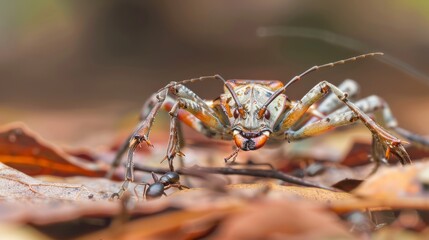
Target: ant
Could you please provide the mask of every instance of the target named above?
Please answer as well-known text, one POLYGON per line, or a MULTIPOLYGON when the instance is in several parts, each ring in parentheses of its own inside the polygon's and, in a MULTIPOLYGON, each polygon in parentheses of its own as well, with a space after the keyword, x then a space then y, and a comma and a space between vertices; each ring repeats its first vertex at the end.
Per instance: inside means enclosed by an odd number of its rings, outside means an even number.
POLYGON ((154 172, 151 173, 154 181, 152 184, 145 182, 140 183, 135 186, 134 191, 137 197, 138 197, 137 187, 140 185, 144 185, 143 195, 144 199, 153 199, 160 198, 162 195, 167 196, 165 192, 165 190, 166 190, 172 187, 175 187, 181 190, 183 190, 183 188, 189 189, 190 188, 180 183, 180 176, 178 173, 169 171, 171 172, 167 172, 159 178, 154 172))

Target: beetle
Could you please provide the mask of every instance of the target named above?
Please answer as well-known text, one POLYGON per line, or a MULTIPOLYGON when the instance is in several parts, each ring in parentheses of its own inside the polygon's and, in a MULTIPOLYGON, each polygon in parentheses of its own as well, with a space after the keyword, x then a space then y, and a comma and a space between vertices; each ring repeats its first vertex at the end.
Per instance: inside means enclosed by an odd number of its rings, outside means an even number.
POLYGON ((165 190, 166 190, 172 187, 175 187, 181 190, 184 188, 189 188, 186 186, 181 184, 180 181, 180 175, 176 172, 167 172, 160 177, 160 179, 153 171, 152 174, 151 172, 152 176, 154 182, 151 184, 145 182, 137 184, 134 189, 136 196, 138 196, 137 190, 137 186, 144 185, 143 195, 144 199, 154 199, 159 198, 163 195, 166 196, 165 190))
POLYGON ((429 145, 423 138, 399 127, 387 103, 381 98, 375 95, 356 101, 352 102, 358 91, 358 84, 351 80, 347 80, 342 83, 338 87, 326 81, 318 82, 301 100, 291 101, 284 92, 292 84, 300 80, 308 74, 323 68, 331 67, 371 56, 384 55, 379 52, 374 52, 360 55, 342 60, 312 67, 298 75, 285 84, 276 80, 242 80, 236 79, 226 80, 219 75, 207 76, 170 83, 151 96, 149 100, 144 104, 141 115, 141 121, 125 143, 121 147, 113 163, 113 168, 118 166, 122 155, 128 150, 128 156, 126 167, 125 180, 119 193, 125 191, 129 182, 133 180, 133 154, 138 145, 143 142, 150 146, 149 133, 157 113, 161 109, 168 111, 171 116, 169 138, 166 156, 171 171, 174 171, 173 159, 178 155, 182 156, 180 149, 180 138, 178 128, 179 120, 197 131, 210 138, 229 140, 233 140, 237 149, 226 159, 235 158, 239 151, 253 151, 262 147, 269 141, 296 141, 323 133, 340 126, 349 125, 359 120, 365 125, 372 134, 372 158, 376 163, 385 162, 392 154, 398 157, 402 164, 412 163, 403 145, 406 142, 396 137, 379 125, 368 115, 377 110, 381 110, 385 126, 410 141, 417 141, 424 144, 429 145), (224 93, 214 100, 207 101, 202 99, 184 84, 212 79, 223 81, 224 86, 224 93))

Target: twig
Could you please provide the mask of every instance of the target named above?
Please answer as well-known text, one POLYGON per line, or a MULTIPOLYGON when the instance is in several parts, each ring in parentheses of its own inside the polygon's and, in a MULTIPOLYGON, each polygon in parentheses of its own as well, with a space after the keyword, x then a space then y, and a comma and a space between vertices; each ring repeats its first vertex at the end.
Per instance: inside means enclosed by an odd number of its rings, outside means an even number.
MULTIPOLYGON (((284 173, 276 170, 254 169, 249 169, 241 168, 241 169, 226 167, 203 167, 197 165, 187 168, 180 168, 175 171, 180 174, 200 177, 202 175, 197 173, 221 174, 224 175, 239 175, 252 176, 256 177, 278 179, 289 183, 298 185, 303 186, 319 188, 328 190, 333 191, 338 191, 338 189, 307 181, 284 173)), ((157 168, 146 166, 136 164, 134 168, 136 170, 146 172, 152 172, 160 174, 164 174, 170 170, 163 168, 157 168)))

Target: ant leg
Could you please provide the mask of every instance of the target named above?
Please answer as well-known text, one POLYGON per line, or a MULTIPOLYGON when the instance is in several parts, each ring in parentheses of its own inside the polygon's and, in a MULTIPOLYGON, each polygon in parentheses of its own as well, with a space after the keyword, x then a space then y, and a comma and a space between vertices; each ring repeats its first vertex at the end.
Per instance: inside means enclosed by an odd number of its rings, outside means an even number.
POLYGON ((136 184, 136 186, 134 188, 134 192, 137 198, 137 201, 139 201, 139 195, 137 191, 137 187, 144 185, 142 186, 144 186, 143 195, 144 197, 146 190, 147 186, 151 185, 148 183, 143 182, 141 183, 136 184))
POLYGON ((169 186, 177 188, 180 190, 183 190, 183 188, 188 189, 190 189, 188 186, 180 184, 181 183, 173 183, 175 184, 170 184, 169 186))
POLYGON ((158 176, 153 172, 151 172, 152 177, 154 181, 154 182, 158 182, 159 180, 158 176))
POLYGON ((147 189, 149 185, 150 187, 150 184, 144 186, 143 195, 144 200, 147 200, 147 189))

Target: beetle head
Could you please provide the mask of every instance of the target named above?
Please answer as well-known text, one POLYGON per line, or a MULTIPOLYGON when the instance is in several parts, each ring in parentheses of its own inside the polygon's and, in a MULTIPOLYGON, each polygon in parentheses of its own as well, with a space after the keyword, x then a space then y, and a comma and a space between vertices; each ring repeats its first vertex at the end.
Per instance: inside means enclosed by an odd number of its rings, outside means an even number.
POLYGON ((230 121, 233 138, 237 147, 245 151, 259 149, 267 142, 275 124, 283 111, 285 104, 286 97, 283 95, 278 96, 270 106, 266 110, 262 116, 258 114, 262 106, 269 98, 276 89, 284 86, 278 81, 239 80, 227 80, 236 96, 235 97, 226 89, 225 93, 221 97, 225 109, 230 121), (236 104, 236 99, 240 103, 236 104))

